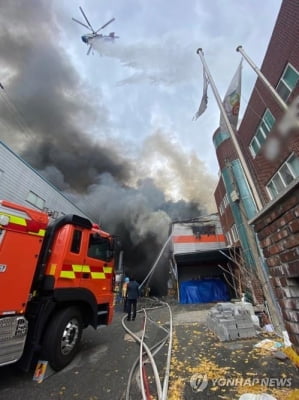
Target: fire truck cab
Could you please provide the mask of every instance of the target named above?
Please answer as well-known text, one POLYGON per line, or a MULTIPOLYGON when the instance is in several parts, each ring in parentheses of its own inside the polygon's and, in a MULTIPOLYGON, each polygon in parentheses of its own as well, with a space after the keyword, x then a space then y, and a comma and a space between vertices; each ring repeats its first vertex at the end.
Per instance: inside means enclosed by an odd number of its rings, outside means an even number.
POLYGON ((112 322, 114 298, 114 238, 108 233, 103 231, 89 220, 78 215, 66 215, 52 221, 46 213, 4 200, 0 201, 0 366, 16 362, 25 370, 29 370, 33 362, 38 359, 47 360, 54 370, 60 370, 70 362, 77 352, 83 328, 91 325, 96 329, 112 322))

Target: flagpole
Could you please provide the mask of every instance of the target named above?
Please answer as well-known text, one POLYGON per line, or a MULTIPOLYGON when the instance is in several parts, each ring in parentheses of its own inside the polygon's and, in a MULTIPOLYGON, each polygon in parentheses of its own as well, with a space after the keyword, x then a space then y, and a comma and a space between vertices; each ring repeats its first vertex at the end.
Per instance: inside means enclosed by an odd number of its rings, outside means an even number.
POLYGON ((250 172, 236 137, 233 129, 231 125, 219 94, 213 79, 211 75, 206 62, 204 58, 203 51, 200 47, 197 51, 197 53, 200 57, 204 68, 208 77, 210 83, 216 100, 219 107, 229 133, 242 166, 249 185, 251 189, 258 211, 260 211, 263 207, 260 197, 258 193, 250 172))
POLYGON ((245 59, 252 68, 257 74, 261 80, 270 92, 283 111, 289 110, 287 105, 279 95, 272 85, 271 84, 260 70, 248 56, 243 49, 242 46, 238 46, 236 49, 237 52, 240 52, 245 59))

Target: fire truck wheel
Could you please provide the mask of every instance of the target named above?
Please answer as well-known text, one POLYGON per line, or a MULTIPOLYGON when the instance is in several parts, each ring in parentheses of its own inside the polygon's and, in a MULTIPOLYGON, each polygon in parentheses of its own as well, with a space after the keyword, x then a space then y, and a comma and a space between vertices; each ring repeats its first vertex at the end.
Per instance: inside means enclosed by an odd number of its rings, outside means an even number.
POLYGON ((42 351, 43 356, 54 370, 59 371, 72 361, 78 349, 82 333, 82 317, 80 311, 75 307, 71 307, 60 310, 56 313, 51 320, 46 330, 43 342, 42 351))

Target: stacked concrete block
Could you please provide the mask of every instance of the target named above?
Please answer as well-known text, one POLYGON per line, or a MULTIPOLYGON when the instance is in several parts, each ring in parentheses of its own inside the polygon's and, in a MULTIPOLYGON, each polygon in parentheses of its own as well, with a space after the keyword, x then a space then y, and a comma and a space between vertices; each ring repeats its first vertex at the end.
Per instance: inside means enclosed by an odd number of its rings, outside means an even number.
POLYGON ((250 313, 246 310, 247 309, 243 310, 241 308, 242 312, 235 315, 236 323, 240 338, 248 338, 256 336, 256 332, 250 313))
POLYGON ((240 302, 238 305, 231 303, 219 303, 210 309, 208 313, 207 321, 207 325, 210 330, 214 332, 220 341, 227 341, 234 340, 242 338, 248 338, 256 336, 256 332, 251 316, 250 311, 244 306, 240 302))

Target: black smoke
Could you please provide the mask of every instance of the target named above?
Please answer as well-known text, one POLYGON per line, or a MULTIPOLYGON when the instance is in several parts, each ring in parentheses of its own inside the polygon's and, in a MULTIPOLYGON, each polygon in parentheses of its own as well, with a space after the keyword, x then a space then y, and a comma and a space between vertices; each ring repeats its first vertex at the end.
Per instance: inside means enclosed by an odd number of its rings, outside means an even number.
MULTIPOLYGON (((167 200, 162 190, 158 188, 153 179, 147 178, 138 181, 137 188, 118 183, 110 174, 103 174, 97 183, 91 186, 85 195, 72 195, 71 199, 82 209, 88 213, 106 230, 113 233, 120 238, 124 250, 123 265, 126 273, 134 273, 137 279, 141 282, 157 258, 169 235, 170 228, 172 221, 198 217, 202 212, 198 204, 181 200, 177 202, 167 200)), ((161 291, 166 289, 165 280, 159 279, 154 283, 161 291)), ((167 270, 168 255, 167 250, 162 258, 163 270, 167 270)), ((161 270, 159 274, 161 279, 161 270)))
POLYGON ((57 34, 59 30, 51 6, 51 1, 26 1, 23 8, 17 0, 1 3, 0 21, 1 25, 0 40, 1 82, 5 89, 2 93, 2 99, 7 101, 0 103, 1 118, 7 127, 4 138, 9 145, 20 150, 21 156, 37 169, 43 170, 53 166, 63 174, 65 182, 77 191, 84 192, 95 180, 98 175, 104 172, 108 172, 119 180, 127 179, 130 174, 130 165, 109 145, 100 138, 109 132, 107 122, 109 115, 103 104, 95 103, 92 97, 84 90, 83 83, 64 51, 57 45, 57 34), (98 126, 98 141, 93 140, 84 128, 87 123, 98 126), (9 104, 10 100, 15 109, 9 104))
MULTIPOLYGON (((3 86, 0 95, 1 139, 16 152, 68 196, 73 201, 105 229, 120 237, 124 251, 124 264, 127 272, 135 271, 140 281, 153 264, 169 233, 169 226, 172 220, 198 217, 204 210, 199 200, 194 198, 194 194, 200 188, 192 175, 183 200, 171 201, 165 193, 168 177, 161 173, 161 181, 146 178, 146 172, 138 179, 140 158, 132 159, 125 156, 125 146, 110 139, 110 110, 106 109, 101 92, 98 90, 96 100, 89 92, 70 59, 58 40, 61 28, 58 24, 51 0, 2 1, 0 3, 0 81, 3 86), (89 130, 96 131, 96 135, 91 135, 89 130)), ((164 156, 168 155, 172 162, 171 167, 178 172, 184 163, 179 185, 181 190, 189 175, 189 170, 197 171, 196 161, 189 167, 183 154, 179 154, 168 146, 164 146, 164 156)), ((161 148, 162 138, 157 136, 151 143, 151 152, 155 152, 157 147, 161 148)), ((69 15, 64 18, 71 20, 69 15)), ((202 169, 199 165, 199 175, 202 169)))

